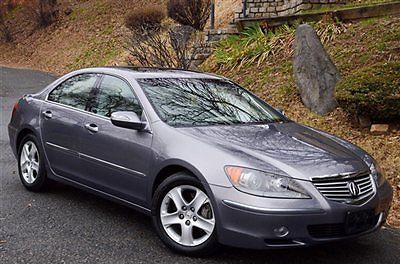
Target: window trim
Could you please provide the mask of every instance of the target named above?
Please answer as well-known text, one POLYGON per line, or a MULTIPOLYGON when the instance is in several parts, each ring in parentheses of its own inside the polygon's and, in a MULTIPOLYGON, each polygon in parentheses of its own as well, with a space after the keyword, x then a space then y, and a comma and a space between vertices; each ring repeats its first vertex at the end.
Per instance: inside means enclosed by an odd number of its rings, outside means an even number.
POLYGON ((93 90, 98 84, 101 76, 100 77, 101 74, 93 72, 89 72, 85 73, 79 73, 69 77, 63 80, 53 87, 52 87, 50 91, 46 93, 45 101, 59 105, 66 106, 67 108, 81 110, 79 111, 88 112, 86 110, 75 107, 65 104, 49 100, 48 98, 51 93, 63 84, 69 80, 78 76, 83 75, 89 74, 90 75, 95 75, 97 79, 96 80, 92 87, 90 88, 89 95, 89 97, 93 90))
POLYGON ((109 118, 89 112, 88 111, 77 108, 63 104, 47 100, 45 100, 45 103, 53 104, 57 106, 81 113, 86 114, 99 118, 107 120, 110 120, 110 118, 109 118))
MULTIPOLYGON (((142 103, 136 93, 133 88, 128 81, 123 78, 120 77, 115 75, 106 73, 102 73, 100 77, 98 82, 92 90, 97 90, 96 89, 98 90, 98 92, 93 99, 96 101, 100 92, 101 88, 101 85, 103 81, 105 76, 113 77, 120 80, 126 84, 132 93, 132 94, 136 99, 145 115, 145 116, 147 123, 149 123, 148 121, 149 119, 144 108, 142 103)), ((88 111, 87 112, 110 119, 111 118, 88 111)), ((92 91, 91 90, 91 95, 92 93, 92 91)))
POLYGON ((84 72, 82 73, 78 73, 67 78, 59 82, 53 87, 48 91, 44 99, 45 102, 76 111, 95 117, 111 121, 111 118, 101 115, 96 114, 92 112, 84 110, 71 106, 48 100, 48 95, 62 84, 68 80, 77 76, 85 74, 93 74, 97 75, 97 79, 93 87, 90 89, 90 95, 94 89, 98 89, 105 75, 111 76, 119 79, 125 82, 128 86, 133 94, 137 99, 139 103, 143 110, 144 115, 146 120, 145 120, 148 126, 147 132, 151 134, 153 133, 152 126, 146 110, 143 106, 143 104, 140 98, 128 80, 118 75, 110 73, 96 72, 84 72))

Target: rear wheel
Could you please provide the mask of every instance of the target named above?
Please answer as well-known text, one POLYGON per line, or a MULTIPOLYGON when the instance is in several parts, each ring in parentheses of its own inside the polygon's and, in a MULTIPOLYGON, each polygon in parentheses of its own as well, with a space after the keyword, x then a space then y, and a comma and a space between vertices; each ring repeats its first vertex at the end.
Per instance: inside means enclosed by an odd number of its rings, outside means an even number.
POLYGON ((29 134, 24 137, 21 142, 18 153, 18 165, 19 173, 21 181, 26 188, 31 191, 42 191, 48 186, 49 180, 47 179, 44 164, 44 157, 37 140, 35 136, 29 134))
POLYGON ((178 173, 166 179, 157 189, 155 193, 153 211, 153 222, 159 236, 166 245, 173 250, 182 254, 196 256, 208 255, 214 252, 217 248, 216 229, 216 220, 212 204, 209 198, 201 184, 197 179, 185 173, 178 173))

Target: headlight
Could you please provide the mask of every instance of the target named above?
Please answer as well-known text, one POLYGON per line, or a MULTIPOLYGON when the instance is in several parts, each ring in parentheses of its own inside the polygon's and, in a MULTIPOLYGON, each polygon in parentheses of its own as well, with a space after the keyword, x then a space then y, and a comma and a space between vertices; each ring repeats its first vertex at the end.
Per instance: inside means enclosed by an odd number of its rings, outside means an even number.
POLYGON ((375 182, 377 187, 379 187, 384 184, 385 180, 384 173, 376 161, 368 154, 366 154, 363 159, 365 163, 369 166, 370 172, 375 182))
POLYGON ((373 162, 370 166, 370 171, 373 178, 375 182, 378 187, 382 185, 385 181, 384 174, 383 176, 383 172, 380 167, 376 162, 373 162))
POLYGON ((225 169, 226 173, 234 187, 243 192, 255 195, 267 197, 280 198, 295 198, 304 199, 311 198, 303 188, 293 179, 288 177, 271 174, 255 170, 239 167, 230 166, 226 166, 225 169))

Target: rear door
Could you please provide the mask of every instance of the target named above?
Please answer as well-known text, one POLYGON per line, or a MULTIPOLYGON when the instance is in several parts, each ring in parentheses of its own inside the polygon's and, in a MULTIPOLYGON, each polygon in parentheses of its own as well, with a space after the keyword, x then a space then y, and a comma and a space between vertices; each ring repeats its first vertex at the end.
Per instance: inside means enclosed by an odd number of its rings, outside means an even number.
POLYGON ((80 148, 81 157, 84 164, 86 179, 88 183, 106 192, 140 205, 144 203, 147 187, 147 175, 149 168, 149 162, 151 154, 151 148, 152 134, 148 132, 140 131, 114 126, 110 121, 110 117, 113 112, 120 111, 133 111, 144 119, 144 114, 141 106, 129 83, 124 80, 114 76, 104 75, 97 91, 97 98, 91 109, 92 114, 87 114, 84 124, 87 130, 82 138, 82 142, 80 148))
POLYGON ((70 78, 59 85, 55 89, 50 92, 41 109, 41 133, 42 139, 46 153, 51 169, 59 176, 75 179, 79 178, 78 175, 82 173, 81 166, 81 162, 77 151, 82 133, 87 131, 83 127, 83 123, 86 117, 83 113, 88 110, 90 94, 92 90, 99 78, 97 74, 82 74, 70 78))

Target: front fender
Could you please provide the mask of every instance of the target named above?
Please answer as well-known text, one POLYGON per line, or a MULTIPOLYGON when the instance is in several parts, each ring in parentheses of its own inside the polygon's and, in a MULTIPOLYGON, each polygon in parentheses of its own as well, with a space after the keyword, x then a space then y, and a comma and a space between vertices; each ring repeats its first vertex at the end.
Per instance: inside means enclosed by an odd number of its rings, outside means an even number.
MULTIPOLYGON (((152 190, 158 175, 163 169, 168 167, 169 166, 179 166, 194 174, 194 176, 198 178, 202 184, 207 194, 210 198, 213 204, 215 200, 213 192, 212 191, 208 182, 201 171, 195 166, 191 164, 186 161, 180 159, 172 158, 173 159, 169 159, 165 160, 158 165, 153 171, 151 179, 149 183, 148 195, 147 199, 149 202, 149 208, 151 208, 152 198, 153 193, 152 190)), ((215 206, 217 205, 212 205, 215 206)))

